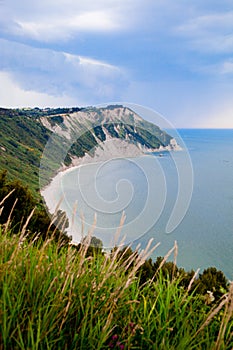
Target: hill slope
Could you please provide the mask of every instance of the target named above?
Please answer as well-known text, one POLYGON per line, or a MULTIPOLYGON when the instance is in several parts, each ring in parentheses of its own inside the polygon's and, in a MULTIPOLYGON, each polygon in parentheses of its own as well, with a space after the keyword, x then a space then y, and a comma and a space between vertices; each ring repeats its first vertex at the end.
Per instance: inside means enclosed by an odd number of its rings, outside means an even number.
POLYGON ((128 150, 128 157, 133 149, 142 152, 167 148, 170 149, 176 149, 177 145, 173 138, 158 127, 144 120, 132 110, 122 106, 117 105, 104 108, 99 108, 91 107, 87 108, 27 109, 0 109, 0 169, 7 169, 10 177, 19 179, 23 182, 29 184, 36 193, 39 187, 38 176, 42 155, 48 140, 52 140, 52 146, 49 153, 43 154, 46 159, 46 167, 42 181, 44 186, 60 167, 75 165, 76 161, 86 154, 92 156, 96 153, 98 149, 104 151, 104 145, 110 140, 118 140, 115 147, 116 149, 125 142, 124 150, 128 150))

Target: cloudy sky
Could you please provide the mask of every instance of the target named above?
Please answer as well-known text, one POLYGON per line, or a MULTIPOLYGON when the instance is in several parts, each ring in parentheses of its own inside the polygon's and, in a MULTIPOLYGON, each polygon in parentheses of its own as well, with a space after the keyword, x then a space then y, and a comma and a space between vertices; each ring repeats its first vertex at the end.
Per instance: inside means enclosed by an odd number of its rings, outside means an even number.
POLYGON ((233 0, 198 0, 192 1, 182 0, 21 0, 0 0, 0 107, 17 107, 28 106, 32 107, 81 106, 120 101, 140 104, 156 110, 173 123, 175 127, 233 127, 233 0))

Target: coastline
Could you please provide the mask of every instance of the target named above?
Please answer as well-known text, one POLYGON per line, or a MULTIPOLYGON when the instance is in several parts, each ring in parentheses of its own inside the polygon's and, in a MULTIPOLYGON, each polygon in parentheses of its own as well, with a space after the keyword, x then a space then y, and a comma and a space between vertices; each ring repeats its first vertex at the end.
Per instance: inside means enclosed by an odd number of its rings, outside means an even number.
POLYGON ((42 188, 40 192, 50 213, 53 214, 60 199, 56 198, 55 192, 62 188, 62 177, 68 173, 75 170, 82 166, 104 162, 114 158, 120 158, 125 157, 132 158, 140 156, 146 154, 135 145, 122 140, 108 138, 105 142, 101 143, 95 151, 94 156, 90 156, 87 152, 83 158, 73 157, 71 165, 67 166, 63 165, 58 169, 57 173, 44 188, 42 188))
MULTIPOLYGON (((232 155, 229 151, 232 142, 232 138, 230 132, 226 139, 223 149, 221 146, 226 134, 221 131, 220 135, 217 140, 221 140, 216 143, 216 133, 208 132, 206 137, 206 131, 200 130, 185 130, 180 134, 193 158, 194 165, 198 173, 196 181, 200 180, 200 186, 194 187, 194 194, 190 210, 190 214, 181 224, 178 237, 181 247, 180 246, 179 260, 188 269, 211 266, 218 266, 230 279, 232 275, 231 260, 232 239, 230 241, 232 230, 232 222, 229 217, 232 206, 232 202, 229 198, 229 190, 231 182, 230 171, 233 165, 232 155), (209 182, 209 169, 218 169, 217 175, 213 177, 213 184, 209 182), (209 221, 204 219, 203 213, 210 215, 213 211, 213 221, 209 226, 209 221), (219 186, 219 178, 225 179, 227 184, 225 187, 219 186), (208 143, 202 142, 204 134, 208 143), (226 232, 221 231, 224 225, 226 225, 226 232), (199 252, 198 255, 194 255, 192 251, 199 252), (198 215, 202 220, 195 220, 198 215), (217 155, 213 156, 213 149, 217 155), (222 205, 218 204, 220 200, 222 200, 222 205), (214 253, 219 250, 218 256, 214 253), (214 187, 214 191, 209 190, 214 187), (214 195, 215 200, 211 199, 214 195), (222 165, 220 170, 219 164, 222 165), (229 215, 225 215, 227 211, 229 215)), ((61 169, 62 173, 75 168, 72 164, 71 166, 61 169)), ((80 166, 85 163, 81 157, 78 162, 80 166)), ((165 237, 163 244, 167 244, 168 236, 165 237)), ((159 149, 155 153, 155 157, 159 156, 159 149)), ((165 252, 161 251, 161 255, 165 252)))
POLYGON ((53 214, 62 198, 58 198, 56 195, 57 193, 62 192, 62 178, 68 173, 83 166, 93 164, 102 163, 108 161, 112 159, 123 158, 132 158, 149 155, 153 153, 161 153, 167 151, 179 151, 183 149, 177 144, 176 139, 172 139, 169 145, 165 147, 160 146, 159 148, 155 149, 150 149, 143 146, 139 144, 137 145, 124 140, 109 138, 111 137, 107 137, 106 141, 102 142, 95 150, 94 156, 92 156, 87 153, 81 158, 75 157, 72 158, 72 163, 68 166, 62 165, 58 170, 56 174, 45 187, 40 190, 42 196, 50 214, 53 214))

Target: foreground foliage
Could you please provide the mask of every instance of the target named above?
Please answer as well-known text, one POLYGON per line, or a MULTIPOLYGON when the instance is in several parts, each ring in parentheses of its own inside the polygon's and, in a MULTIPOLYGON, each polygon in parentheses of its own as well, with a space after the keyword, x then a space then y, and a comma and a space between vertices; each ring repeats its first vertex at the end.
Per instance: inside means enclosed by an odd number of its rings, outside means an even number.
MULTIPOLYGON (((229 285, 223 273, 213 268, 208 268, 196 278, 194 271, 186 272, 160 256, 154 263, 149 257, 154 248, 150 248, 151 241, 145 251, 132 251, 130 247, 116 248, 107 254, 103 253, 101 241, 94 237, 87 237, 77 246, 69 245, 69 238, 50 223, 45 211, 36 202, 27 188, 18 182, 8 180, 4 171, 0 176, 0 349, 68 349, 186 349, 233 349, 233 284, 229 285)), ((170 251, 176 252, 176 246, 170 251)), ((64 216, 62 222, 67 223, 64 216)))
POLYGON ((88 245, 82 245, 78 250, 71 246, 57 244, 52 237, 44 241, 27 241, 24 236, 12 235, 1 227, 0 244, 1 261, 0 266, 0 311, 1 315, 0 332, 0 349, 7 349, 139 349, 232 349, 233 343, 232 337, 233 327, 232 313, 233 309, 233 286, 212 309, 199 295, 195 295, 180 285, 180 278, 168 279, 160 271, 155 281, 149 280, 141 286, 136 274, 150 253, 149 248, 139 254, 135 252, 125 259, 124 253, 119 259, 119 248, 108 255, 98 253, 87 256, 88 245))

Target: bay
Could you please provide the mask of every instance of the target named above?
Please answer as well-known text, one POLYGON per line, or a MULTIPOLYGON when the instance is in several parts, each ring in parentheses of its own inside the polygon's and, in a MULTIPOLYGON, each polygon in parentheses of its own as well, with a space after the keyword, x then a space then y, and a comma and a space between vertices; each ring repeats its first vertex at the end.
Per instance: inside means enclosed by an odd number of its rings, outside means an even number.
POLYGON ((152 237, 155 243, 161 243, 151 257, 164 256, 177 240, 179 250, 177 261, 178 266, 188 270, 213 266, 223 271, 229 279, 233 280, 233 130, 215 129, 180 129, 178 131, 186 146, 192 162, 193 172, 193 188, 191 201, 187 211, 179 225, 170 234, 166 233, 166 226, 176 201, 177 194, 179 190, 179 174, 176 167, 176 158, 182 165, 183 151, 176 152, 175 161, 169 152, 157 153, 132 159, 119 158, 100 164, 92 164, 73 169, 62 176, 62 187, 56 194, 57 201, 63 193, 65 199, 60 208, 65 210, 71 222, 73 217, 73 224, 69 231, 75 241, 80 241, 81 233, 86 234, 91 229, 96 213, 97 217, 97 223, 92 233, 102 240, 106 248, 110 248, 114 241, 115 234, 123 212, 126 216, 125 223, 121 230, 120 239, 126 234, 126 243, 131 243, 134 248, 139 242, 143 248, 152 237), (77 213, 73 216, 74 206, 77 201, 77 213))

